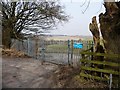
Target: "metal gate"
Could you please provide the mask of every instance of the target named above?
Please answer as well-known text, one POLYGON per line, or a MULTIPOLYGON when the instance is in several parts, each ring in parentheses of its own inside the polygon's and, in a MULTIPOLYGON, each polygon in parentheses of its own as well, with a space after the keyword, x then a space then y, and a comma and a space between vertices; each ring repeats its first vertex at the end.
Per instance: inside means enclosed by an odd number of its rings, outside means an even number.
POLYGON ((37 59, 53 63, 60 64, 64 64, 62 65, 67 64, 74 64, 74 65, 78 64, 79 60, 81 59, 80 52, 84 49, 85 49, 89 48, 90 46, 90 45, 89 43, 89 47, 88 46, 88 42, 77 41, 73 40, 62 41, 58 41, 50 40, 51 41, 44 40, 40 40, 38 46, 39 47, 38 50, 37 59), (74 48, 74 43, 81 43, 83 44, 83 48, 74 48))
POLYGON ((29 38, 25 40, 22 42, 17 40, 13 40, 13 42, 15 42, 13 46, 13 48, 16 48, 16 50, 25 52, 26 55, 27 53, 27 55, 37 59, 37 60, 41 60, 54 63, 59 64, 78 64, 79 60, 81 59, 80 52, 83 50, 85 50, 91 47, 92 47, 93 43, 94 42, 88 41, 80 41, 72 40, 62 41, 58 40, 60 41, 50 40, 46 40, 45 37, 41 37, 43 38, 29 38), (81 44, 79 43, 83 44, 83 47, 82 48, 78 48, 75 46, 81 44))

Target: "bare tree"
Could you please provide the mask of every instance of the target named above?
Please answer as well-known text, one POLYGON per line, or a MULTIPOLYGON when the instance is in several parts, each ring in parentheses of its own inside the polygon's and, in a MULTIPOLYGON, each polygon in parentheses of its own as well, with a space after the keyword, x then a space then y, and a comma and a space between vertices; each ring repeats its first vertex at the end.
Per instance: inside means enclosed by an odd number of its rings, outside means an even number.
POLYGON ((64 21, 68 21, 68 16, 65 14, 64 9, 60 4, 59 2, 49 1, 41 0, 38 2, 23 2, 22 0, 17 2, 10 2, 10 0, 5 0, 7 1, 2 0, 0 3, 2 7, 2 37, 2 41, 3 45, 7 48, 10 48, 11 44, 11 38, 21 39, 19 38, 23 37, 21 34, 21 33, 24 29, 24 31, 28 30, 29 31, 37 27, 39 27, 39 29, 43 29, 46 30, 54 27, 59 23, 64 21))

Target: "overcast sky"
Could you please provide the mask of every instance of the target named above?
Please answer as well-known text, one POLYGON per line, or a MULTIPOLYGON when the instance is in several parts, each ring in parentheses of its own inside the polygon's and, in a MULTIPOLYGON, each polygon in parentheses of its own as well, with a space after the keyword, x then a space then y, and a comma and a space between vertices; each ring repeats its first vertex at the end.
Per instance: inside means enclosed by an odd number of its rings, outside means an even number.
POLYGON ((89 30, 89 24, 91 21, 93 16, 98 16, 100 13, 106 11, 103 9, 105 9, 103 5, 103 0, 90 0, 90 3, 88 8, 87 9, 84 14, 82 13, 86 8, 89 1, 89 0, 62 0, 62 1, 60 0, 61 2, 65 7, 65 12, 71 17, 68 23, 66 23, 63 25, 59 25, 57 29, 52 31, 51 30, 51 34, 64 35, 85 35, 90 36, 91 34, 91 32, 89 30), (85 4, 83 3, 86 1, 88 1, 85 4))

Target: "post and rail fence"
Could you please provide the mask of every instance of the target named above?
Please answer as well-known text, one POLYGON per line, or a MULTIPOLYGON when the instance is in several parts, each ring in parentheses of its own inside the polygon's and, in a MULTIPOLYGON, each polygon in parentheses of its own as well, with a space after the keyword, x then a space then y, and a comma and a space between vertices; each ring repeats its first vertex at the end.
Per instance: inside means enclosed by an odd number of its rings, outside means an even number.
POLYGON ((90 49, 81 52, 82 58, 80 59, 81 67, 80 65, 81 70, 80 75, 81 77, 90 79, 95 80, 101 81, 108 82, 110 90, 113 86, 114 86, 118 88, 119 87, 120 89, 120 79, 119 81, 120 75, 120 55, 116 54, 110 54, 100 53, 96 53, 92 52, 91 48, 92 49, 91 47, 90 49), (104 61, 97 60, 92 57, 96 57, 96 56, 98 57, 102 57, 100 56, 104 57, 104 61))

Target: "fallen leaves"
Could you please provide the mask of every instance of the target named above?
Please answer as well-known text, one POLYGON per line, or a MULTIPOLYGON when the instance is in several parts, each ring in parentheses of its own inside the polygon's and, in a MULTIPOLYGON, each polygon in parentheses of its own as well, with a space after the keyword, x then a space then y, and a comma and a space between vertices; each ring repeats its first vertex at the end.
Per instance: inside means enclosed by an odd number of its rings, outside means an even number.
POLYGON ((16 49, 2 49, 2 55, 5 56, 18 57, 30 57, 28 56, 24 53, 25 52, 14 50, 16 49))

